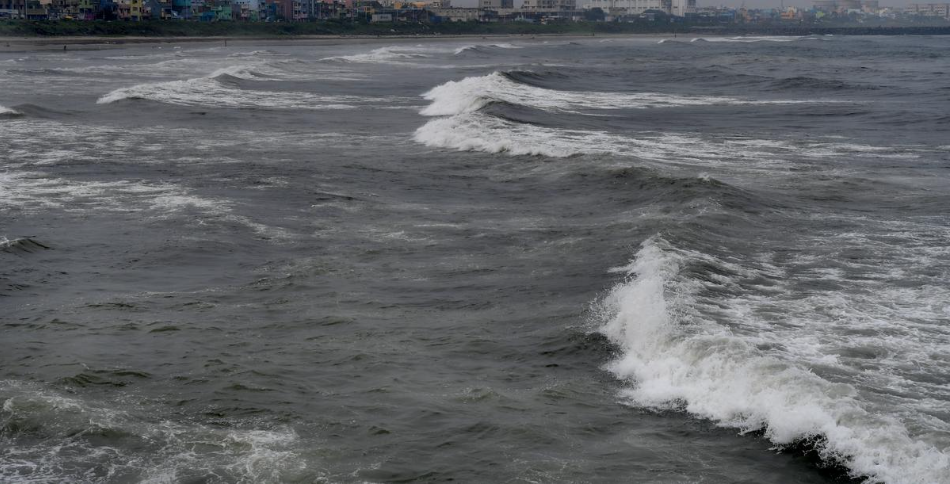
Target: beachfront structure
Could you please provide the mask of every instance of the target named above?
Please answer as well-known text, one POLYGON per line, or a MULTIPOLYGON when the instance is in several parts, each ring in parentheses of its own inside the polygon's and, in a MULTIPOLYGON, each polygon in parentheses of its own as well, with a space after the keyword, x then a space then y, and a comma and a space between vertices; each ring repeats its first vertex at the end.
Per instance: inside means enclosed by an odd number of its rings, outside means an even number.
POLYGON ((696 0, 671 0, 668 12, 669 14, 680 17, 684 17, 690 14, 696 13, 697 9, 697 5, 696 0))
POLYGON ((461 22, 462 21, 478 21, 481 17, 482 11, 476 8, 461 8, 450 7, 446 8, 434 8, 429 10, 435 18, 439 21, 461 22))
POLYGON ((592 9, 597 7, 609 15, 617 17, 640 15, 649 11, 661 11, 671 15, 682 17, 697 12, 696 0, 590 0, 586 7, 592 9))
POLYGON ((572 12, 576 11, 576 0, 525 0, 522 6, 522 10, 529 13, 549 13, 572 12))
POLYGON ((26 5, 25 0, 0 0, 0 13, 2 13, 4 17, 17 18, 24 14, 26 5))
POLYGON ((926 4, 914 3, 905 8, 904 13, 908 15, 950 19, 950 4, 946 3, 930 3, 926 4))
POLYGON ((834 12, 845 13, 851 11, 877 11, 879 2, 876 0, 814 0, 814 10, 830 13, 834 12))

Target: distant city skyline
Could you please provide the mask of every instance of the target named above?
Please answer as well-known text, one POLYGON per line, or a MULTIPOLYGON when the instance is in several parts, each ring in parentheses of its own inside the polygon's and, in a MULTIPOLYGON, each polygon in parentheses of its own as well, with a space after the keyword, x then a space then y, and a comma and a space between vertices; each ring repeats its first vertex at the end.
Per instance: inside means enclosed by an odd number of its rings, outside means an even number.
MULTIPOLYGON (((782 4, 782 0, 747 0, 743 3, 743 0, 697 0, 698 6, 703 7, 713 6, 740 7, 744 3, 746 7, 751 8, 774 8, 778 7, 782 4)), ((948 3, 950 0, 923 0, 919 1, 905 0, 880 0, 881 7, 904 7, 913 3, 948 3)), ((813 0, 784 0, 784 6, 809 7, 813 5, 813 0)), ((460 7, 476 7, 479 0, 451 0, 453 6, 460 7)), ((520 7, 524 0, 514 0, 515 8, 520 7)), ((588 3, 588 0, 578 0, 577 5, 580 7, 588 3)))

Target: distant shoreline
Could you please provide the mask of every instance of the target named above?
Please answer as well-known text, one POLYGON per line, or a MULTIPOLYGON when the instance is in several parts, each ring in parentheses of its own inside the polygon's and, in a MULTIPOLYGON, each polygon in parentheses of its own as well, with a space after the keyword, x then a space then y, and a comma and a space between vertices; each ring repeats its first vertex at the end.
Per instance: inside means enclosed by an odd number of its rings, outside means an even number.
MULTIPOLYGON (((591 38, 591 35, 563 34, 536 34, 532 35, 510 34, 462 34, 458 35, 390 35, 386 36, 366 35, 310 35, 288 36, 172 36, 168 37, 158 36, 68 36, 46 37, 0 37, 0 52, 31 50, 63 50, 63 47, 76 47, 82 50, 118 48, 129 45, 193 43, 227 43, 240 44, 281 43, 292 42, 322 44, 369 43, 382 40, 403 41, 464 40, 494 39, 499 40, 529 39, 536 38, 591 38)), ((665 34, 617 34, 613 35, 597 35, 598 38, 623 37, 659 37, 665 34)))
POLYGON ((350 23, 332 21, 305 23, 214 23, 155 21, 139 22, 24 22, 0 22, 0 51, 76 46, 87 47, 149 43, 313 41, 318 42, 361 42, 382 39, 466 39, 493 38, 659 36, 744 36, 871 35, 950 35, 950 25, 833 25, 827 26, 777 25, 633 24, 593 22, 576 22, 552 24, 499 23, 385 24, 350 23))
POLYGON ((130 45, 192 43, 233 43, 237 44, 286 43, 343 44, 368 43, 386 40, 397 42, 413 41, 497 39, 502 40, 549 38, 593 38, 643 37, 664 38, 679 36, 684 38, 705 37, 834 35, 839 36, 896 35, 950 35, 950 27, 893 27, 889 28, 859 28, 786 30, 764 29, 707 29, 694 29, 672 32, 547 32, 525 33, 496 32, 447 34, 439 33, 416 34, 408 33, 370 34, 277 35, 251 35, 241 34, 219 35, 63 35, 4 36, 0 33, 0 52, 68 50, 90 50, 111 49, 130 45))

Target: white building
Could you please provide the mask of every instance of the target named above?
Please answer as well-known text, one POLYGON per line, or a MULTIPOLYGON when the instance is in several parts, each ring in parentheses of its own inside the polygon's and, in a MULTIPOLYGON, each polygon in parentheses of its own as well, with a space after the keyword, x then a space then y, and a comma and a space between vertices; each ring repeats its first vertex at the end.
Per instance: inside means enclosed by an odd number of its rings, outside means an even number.
POLYGON ((524 0, 522 7, 523 10, 527 12, 555 12, 572 11, 576 10, 576 0, 524 0))
POLYGON ((590 0, 585 8, 599 8, 609 15, 615 16, 638 15, 650 10, 659 10, 675 16, 684 16, 689 13, 696 13, 696 0, 590 0))
POLYGON ((449 7, 447 8, 430 8, 429 11, 433 14, 446 20, 454 22, 477 21, 479 19, 481 12, 478 8, 457 8, 449 7))
POLYGON ((931 4, 912 4, 905 8, 904 13, 910 15, 917 15, 921 16, 943 18, 945 19, 950 18, 950 4, 929 3, 931 4))
POLYGON ((665 10, 663 6, 664 0, 590 0, 586 7, 590 9, 599 8, 607 14, 613 16, 636 15, 640 14, 648 10, 665 10))

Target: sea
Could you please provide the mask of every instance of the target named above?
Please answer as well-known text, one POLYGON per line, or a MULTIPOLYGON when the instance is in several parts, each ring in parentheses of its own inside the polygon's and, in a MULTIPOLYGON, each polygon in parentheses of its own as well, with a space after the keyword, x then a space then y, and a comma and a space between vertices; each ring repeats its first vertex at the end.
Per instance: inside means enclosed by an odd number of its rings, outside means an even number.
POLYGON ((69 45, 62 49, 7 49, 0 53, 0 443, 0 483, 837 483, 948 484, 950 468, 950 38, 918 36, 680 37, 451 37, 69 45))

